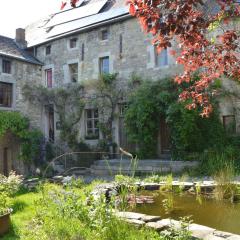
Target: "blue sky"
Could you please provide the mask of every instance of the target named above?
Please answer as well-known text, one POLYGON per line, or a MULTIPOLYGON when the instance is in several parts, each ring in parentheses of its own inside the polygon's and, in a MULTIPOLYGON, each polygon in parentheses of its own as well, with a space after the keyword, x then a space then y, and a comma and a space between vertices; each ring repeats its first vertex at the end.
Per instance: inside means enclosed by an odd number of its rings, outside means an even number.
POLYGON ((51 13, 58 12, 60 9, 61 4, 61 0, 1 0, 0 11, 0 35, 2 35, 14 38, 15 34, 15 29, 20 27, 24 27, 30 23, 43 17, 51 13))

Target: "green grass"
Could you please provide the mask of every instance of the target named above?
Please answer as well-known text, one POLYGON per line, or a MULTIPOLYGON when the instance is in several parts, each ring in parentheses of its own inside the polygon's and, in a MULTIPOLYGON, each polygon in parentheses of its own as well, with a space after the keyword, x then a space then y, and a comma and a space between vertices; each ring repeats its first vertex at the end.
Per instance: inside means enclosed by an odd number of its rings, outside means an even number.
POLYGON ((24 192, 26 193, 21 193, 17 195, 13 202, 13 212, 11 216, 11 220, 12 224, 10 232, 1 239, 5 240, 22 239, 21 236, 21 229, 25 227, 32 218, 34 217, 35 213, 35 209, 34 202, 40 198, 40 194, 35 192, 24 192))
MULTIPOLYGON (((113 206, 105 202, 105 198, 101 198, 96 200, 90 197, 89 193, 97 182, 87 185, 76 187, 72 184, 67 187, 47 183, 40 186, 39 191, 31 192, 21 191, 14 199, 13 203, 12 226, 10 232, 0 239, 7 240, 13 240, 17 239, 28 240, 124 240, 168 240, 172 239, 161 235, 155 231, 143 227, 139 229, 121 220, 116 218, 111 210, 113 206), (88 204, 85 203, 88 198, 88 204)), ((189 237, 182 236, 177 240, 189 240, 189 237)))

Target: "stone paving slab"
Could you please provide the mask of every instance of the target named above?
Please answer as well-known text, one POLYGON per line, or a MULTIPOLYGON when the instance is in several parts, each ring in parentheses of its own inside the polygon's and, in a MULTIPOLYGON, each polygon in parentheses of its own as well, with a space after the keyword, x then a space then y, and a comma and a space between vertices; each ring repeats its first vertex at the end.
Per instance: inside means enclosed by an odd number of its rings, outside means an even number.
POLYGON ((140 220, 147 215, 133 212, 116 212, 116 216, 121 218, 130 219, 140 220))
POLYGON ((152 228, 157 231, 161 231, 165 229, 166 229, 166 225, 161 224, 163 223, 157 222, 148 222, 147 224, 146 222, 146 227, 152 228))
POLYGON ((205 239, 208 235, 212 234, 217 230, 209 227, 197 224, 193 224, 195 223, 191 224, 190 223, 189 230, 190 231, 191 231, 193 237, 195 237, 201 239, 205 239))
POLYGON ((141 220, 147 223, 150 222, 155 222, 160 220, 162 218, 159 216, 153 216, 149 215, 145 215, 141 217, 141 220))
POLYGON ((125 219, 123 220, 138 227, 141 227, 145 225, 145 222, 141 220, 133 219, 125 219))

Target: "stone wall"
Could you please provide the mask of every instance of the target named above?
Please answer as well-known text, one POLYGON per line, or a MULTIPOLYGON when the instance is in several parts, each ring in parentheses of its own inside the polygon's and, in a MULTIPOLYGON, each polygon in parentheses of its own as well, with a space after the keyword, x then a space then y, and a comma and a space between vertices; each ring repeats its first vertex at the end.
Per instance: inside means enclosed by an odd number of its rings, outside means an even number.
MULTIPOLYGON (((11 59, 11 74, 3 73, 0 67, 0 82, 11 83, 13 84, 12 107, 0 107, 0 111, 17 111, 28 118, 30 121, 30 127, 39 129, 43 130, 42 114, 42 110, 41 106, 35 106, 30 103, 24 99, 23 95, 24 85, 27 84, 42 84, 41 70, 41 66, 28 63, 12 59, 11 59)), ((14 170, 23 175, 24 171, 24 167, 23 163, 19 158, 20 146, 20 142, 12 133, 8 133, 0 137, 0 173, 3 173, 3 167, 4 155, 7 156, 7 171, 9 174, 10 170, 14 170)), ((1 62, 3 58, 0 58, 0 66, 2 66, 1 62)))
MULTIPOLYGON (((6 108, 0 107, 0 110, 15 111, 19 111, 25 116, 29 118, 31 126, 33 127, 42 129, 42 111, 40 106, 38 107, 34 106, 25 100, 23 96, 23 89, 25 84, 33 85, 34 84, 38 84, 38 85, 42 84, 41 67, 40 65, 36 65, 16 60, 11 59, 11 74, 2 73, 2 69, 0 68, 0 82, 13 83, 13 104, 11 108, 6 108)), ((0 66, 2 60, 0 57, 0 66)))

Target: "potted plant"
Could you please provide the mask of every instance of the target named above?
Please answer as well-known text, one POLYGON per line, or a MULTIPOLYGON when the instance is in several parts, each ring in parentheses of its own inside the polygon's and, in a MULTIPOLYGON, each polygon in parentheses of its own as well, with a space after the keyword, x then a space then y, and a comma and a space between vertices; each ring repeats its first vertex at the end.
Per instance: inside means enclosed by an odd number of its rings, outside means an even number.
POLYGON ((8 232, 11 224, 10 217, 10 215, 12 211, 11 207, 12 205, 12 199, 15 193, 17 192, 22 181, 21 176, 16 175, 14 172, 10 172, 9 177, 0 174, 0 236, 1 236, 8 232))

